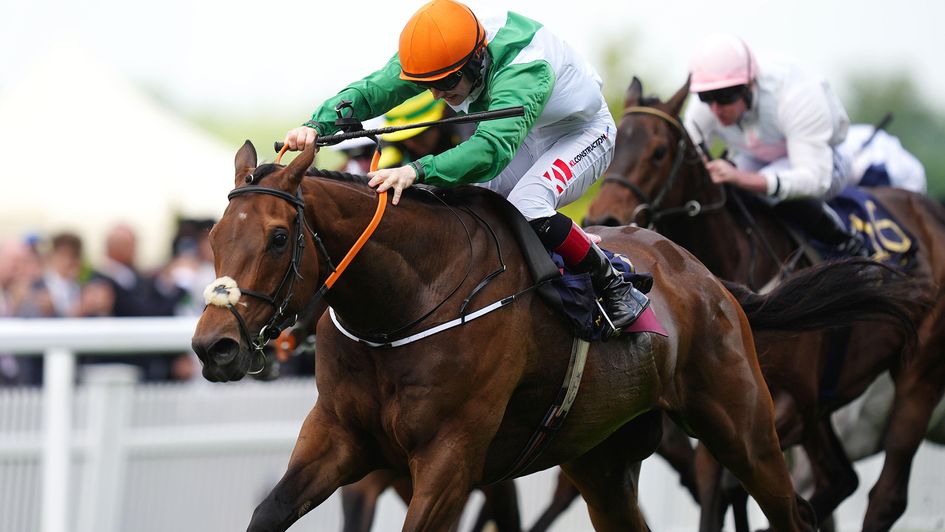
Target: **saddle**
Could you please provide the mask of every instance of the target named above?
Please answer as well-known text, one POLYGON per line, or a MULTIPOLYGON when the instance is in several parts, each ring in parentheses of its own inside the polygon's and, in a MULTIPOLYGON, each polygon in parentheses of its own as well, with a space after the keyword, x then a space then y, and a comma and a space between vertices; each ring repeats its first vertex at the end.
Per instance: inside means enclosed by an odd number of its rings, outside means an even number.
MULTIPOLYGON (((839 216, 848 232, 859 234, 867 244, 871 259, 884 264, 906 270, 912 267, 918 247, 918 242, 868 190, 858 187, 847 187, 836 197, 826 202, 839 216)), ((788 271, 793 270, 799 256, 805 256, 811 264, 845 257, 832 246, 818 240, 800 227, 778 214, 777 210, 754 194, 733 188, 729 191, 735 201, 733 210, 747 232, 756 224, 751 213, 767 212, 790 236, 798 248, 797 256, 788 260, 788 271)))
MULTIPOLYGON (((465 203, 460 196, 477 193, 469 189, 482 192, 490 205, 496 209, 515 237, 540 295, 546 303, 558 312, 571 327, 575 336, 588 341, 603 339, 607 326, 597 303, 598 296, 595 291, 588 273, 575 274, 567 270, 561 256, 547 251, 521 212, 503 197, 480 187, 458 187, 450 190, 454 192, 443 199, 452 204, 465 203)), ((652 274, 636 272, 632 263, 627 257, 604 250, 616 270, 643 293, 649 292, 653 283, 652 274)), ((640 321, 639 327, 629 327, 629 332, 649 331, 665 335, 665 331, 655 318, 640 321)))

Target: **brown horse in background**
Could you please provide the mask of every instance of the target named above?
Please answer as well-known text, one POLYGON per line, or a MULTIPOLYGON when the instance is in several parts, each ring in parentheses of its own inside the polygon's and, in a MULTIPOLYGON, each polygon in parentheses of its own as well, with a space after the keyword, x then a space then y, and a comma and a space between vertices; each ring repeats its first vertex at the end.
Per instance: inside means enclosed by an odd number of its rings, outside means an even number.
MULTIPOLYGON (((569 326, 530 288, 534 283, 507 223, 501 197, 477 187, 435 192, 418 186, 408 190, 398 207, 393 206, 329 292, 325 281, 370 222, 379 196, 360 179, 304 178, 316 152, 312 146, 288 165, 257 165, 256 151, 248 141, 236 156, 236 186, 227 209, 211 233, 218 281, 207 288, 210 304, 200 317, 192 343, 209 381, 239 380, 256 367, 271 329, 304 307, 314 294, 323 291, 341 327, 383 341, 385 332, 401 330, 391 341, 466 316, 464 324, 400 347, 376 348, 348 337, 327 314, 317 324, 316 379, 319 395, 300 432, 285 475, 252 515, 249 531, 283 531, 339 488, 379 468, 410 475, 413 487, 404 530, 444 531, 457 521, 470 490, 505 478, 560 391, 573 339, 569 326), (470 296, 469 313, 498 301, 504 306, 473 320, 463 311, 470 296)), ((660 409, 669 413, 703 443, 747 488, 777 530, 812 530, 814 516, 793 489, 775 433, 773 405, 758 364, 750 320, 788 330, 834 324, 846 305, 887 301, 886 270, 864 261, 834 264, 794 277, 766 297, 739 292, 740 301, 686 251, 656 233, 633 228, 601 230, 604 246, 632 258, 639 269, 655 275, 650 304, 670 336, 642 333, 591 346, 580 390, 567 418, 544 451, 520 475, 559 465, 580 490, 598 530, 646 530, 635 496, 639 464, 660 442, 660 409), (849 287, 849 293, 830 293, 833 286, 849 287)))
MULTIPOLYGON (((909 336, 889 325, 863 324, 851 328, 845 361, 841 365, 827 355, 841 332, 812 332, 799 335, 759 335, 756 339, 764 373, 778 405, 778 428, 783 446, 801 443, 816 469, 817 488, 811 501, 820 519, 832 512, 841 501, 855 491, 858 479, 829 422, 829 413, 859 396, 878 374, 890 369, 896 380, 895 405, 885 443, 886 457, 881 475, 872 491, 863 530, 888 530, 905 510, 911 462, 945 383, 945 210, 926 197, 898 189, 874 189, 875 196, 919 242, 917 265, 909 273, 931 291, 933 304, 920 321, 917 353, 904 359, 899 355, 909 336)), ((590 207, 586 223, 614 226, 638 222, 652 227, 695 254, 716 276, 757 288, 783 275, 788 258, 796 258, 798 246, 787 230, 767 209, 741 210, 734 190, 711 183, 699 153, 680 124, 679 115, 688 93, 688 81, 668 102, 643 97, 642 83, 635 77, 627 90, 624 113, 619 123, 615 157, 598 195, 590 207), (753 218, 746 228, 745 218, 753 218)), ((709 476, 716 477, 717 468, 709 467, 709 476)), ((720 523, 721 515, 710 519, 720 523)))

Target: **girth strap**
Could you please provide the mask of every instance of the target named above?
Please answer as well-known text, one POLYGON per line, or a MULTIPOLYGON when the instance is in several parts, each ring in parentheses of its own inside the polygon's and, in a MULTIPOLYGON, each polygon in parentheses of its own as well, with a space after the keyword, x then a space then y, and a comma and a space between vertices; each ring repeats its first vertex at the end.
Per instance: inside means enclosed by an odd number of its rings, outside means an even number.
POLYGON ((563 384, 555 400, 545 415, 540 425, 532 435, 528 442, 509 472, 497 482, 517 477, 531 465, 550 443, 554 436, 562 426, 576 397, 582 378, 589 345, 585 340, 575 337, 572 346, 570 361, 563 384))

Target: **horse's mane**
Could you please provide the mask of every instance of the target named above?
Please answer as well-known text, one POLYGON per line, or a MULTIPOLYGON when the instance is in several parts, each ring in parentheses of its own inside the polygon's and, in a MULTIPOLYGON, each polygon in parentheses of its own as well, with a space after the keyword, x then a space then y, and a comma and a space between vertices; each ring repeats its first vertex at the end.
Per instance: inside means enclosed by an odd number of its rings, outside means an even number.
MULTIPOLYGON (((468 205, 480 201, 485 197, 492 195, 499 196, 483 187, 471 186, 460 186, 448 188, 441 188, 418 184, 405 190, 403 197, 424 203, 440 204, 445 203, 454 206, 468 205)), ((328 171, 312 167, 306 171, 306 177, 320 178, 367 187, 370 177, 363 175, 337 171, 328 171)), ((257 185, 266 177, 276 172, 285 166, 274 163, 266 163, 257 167, 251 175, 252 181, 248 184, 257 185)))

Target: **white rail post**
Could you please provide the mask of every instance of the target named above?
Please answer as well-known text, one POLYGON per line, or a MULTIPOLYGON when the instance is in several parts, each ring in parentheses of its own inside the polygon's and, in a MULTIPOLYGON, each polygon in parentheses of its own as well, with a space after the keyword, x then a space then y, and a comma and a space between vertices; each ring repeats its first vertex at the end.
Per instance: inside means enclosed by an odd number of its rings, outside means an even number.
POLYGON ((128 453, 126 436, 130 422, 134 386, 139 380, 139 368, 125 364, 103 364, 82 368, 82 383, 88 386, 89 400, 88 409, 89 421, 88 426, 87 467, 82 498, 79 502, 78 532, 120 532, 121 511, 123 507, 124 484, 128 453))
POLYGON ((74 354, 65 348, 50 348, 44 352, 43 420, 42 503, 41 528, 42 532, 68 532, 69 503, 71 499, 69 493, 71 465, 72 401, 74 385, 75 361, 74 354))

